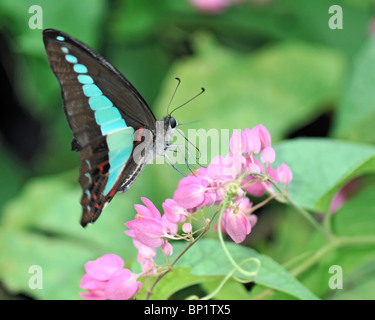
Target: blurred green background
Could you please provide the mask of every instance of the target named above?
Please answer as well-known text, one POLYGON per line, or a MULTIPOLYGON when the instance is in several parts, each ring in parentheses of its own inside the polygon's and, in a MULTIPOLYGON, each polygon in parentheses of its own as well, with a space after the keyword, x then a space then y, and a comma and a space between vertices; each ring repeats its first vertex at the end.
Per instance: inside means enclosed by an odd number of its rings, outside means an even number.
MULTIPOLYGON (((182 127, 185 132, 190 128, 243 129, 261 123, 269 129, 274 142, 303 136, 328 137, 373 144, 375 140, 373 125, 375 118, 375 42, 374 5, 372 0, 283 0, 245 0, 216 13, 202 12, 187 0, 79 0, 33 1, 43 9, 43 28, 59 29, 81 40, 99 52, 128 78, 143 96, 159 120, 163 117, 176 84, 175 76, 183 80, 173 104, 178 106, 205 88, 205 93, 174 114, 179 122, 200 121, 182 127), (343 29, 329 29, 329 7, 339 3, 343 10, 343 29)), ((30 1, 0 0, 0 65, 2 108, 0 119, 0 298, 78 299, 79 281, 84 273, 83 264, 105 253, 118 253, 130 267, 136 259, 136 252, 130 240, 124 234, 124 222, 134 217, 134 203, 140 203, 140 197, 148 197, 161 209, 162 202, 173 195, 181 175, 168 165, 147 167, 129 192, 117 195, 94 225, 83 230, 79 224, 81 191, 78 182, 79 155, 69 151, 72 136, 63 112, 59 85, 48 65, 42 41, 42 30, 29 28, 30 1), (43 290, 31 290, 28 284, 32 264, 43 267, 43 290)), ((259 223, 248 244, 282 263, 302 250, 309 240, 310 228, 281 206, 275 206, 260 215, 259 223), (301 230, 297 235, 288 231, 296 229, 301 230)), ((304 284, 321 297, 336 298, 320 286, 313 272, 306 276, 304 284)), ((346 292, 348 298, 359 297, 364 291, 358 289, 359 293, 346 292)))

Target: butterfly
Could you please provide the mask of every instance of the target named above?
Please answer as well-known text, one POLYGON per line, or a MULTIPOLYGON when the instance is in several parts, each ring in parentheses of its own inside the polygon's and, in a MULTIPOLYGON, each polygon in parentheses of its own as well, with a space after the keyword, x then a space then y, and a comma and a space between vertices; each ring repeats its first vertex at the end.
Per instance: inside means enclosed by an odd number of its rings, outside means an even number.
MULTIPOLYGON (((114 67, 99 54, 89 47, 78 40, 60 31, 46 28, 43 32, 43 40, 50 67, 60 83, 63 103, 63 108, 74 137, 72 143, 72 150, 80 153, 80 169, 79 182, 83 192, 80 203, 83 211, 81 221, 83 227, 97 220, 105 206, 111 201, 116 193, 127 191, 142 171, 152 154, 160 154, 160 150, 155 150, 157 135, 157 122, 147 103, 129 81, 114 67)), ((169 113, 162 121, 162 151, 168 150, 170 140, 179 123, 169 113)))

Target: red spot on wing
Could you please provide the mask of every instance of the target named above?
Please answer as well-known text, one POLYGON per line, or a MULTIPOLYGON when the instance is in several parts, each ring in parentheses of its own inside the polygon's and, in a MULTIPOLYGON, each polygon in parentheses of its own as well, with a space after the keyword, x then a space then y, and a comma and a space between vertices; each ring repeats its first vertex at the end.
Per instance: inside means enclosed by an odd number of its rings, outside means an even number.
POLYGON ((101 173, 103 173, 104 169, 104 167, 108 165, 109 163, 109 161, 107 161, 99 165, 98 166, 98 167, 101 173))
POLYGON ((109 193, 108 196, 111 198, 114 196, 117 190, 116 189, 112 189, 109 193))
POLYGON ((144 129, 145 128, 142 127, 138 128, 138 132, 136 142, 141 142, 142 134, 144 129))

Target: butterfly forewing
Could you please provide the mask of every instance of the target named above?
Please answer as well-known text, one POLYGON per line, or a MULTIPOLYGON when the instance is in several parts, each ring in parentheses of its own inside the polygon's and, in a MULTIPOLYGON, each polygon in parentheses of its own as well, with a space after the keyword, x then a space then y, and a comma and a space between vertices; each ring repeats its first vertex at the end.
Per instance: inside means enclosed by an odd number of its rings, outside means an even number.
POLYGON ((49 63, 61 86, 65 113, 74 137, 72 144, 72 149, 80 152, 81 167, 79 180, 83 193, 81 201, 83 212, 81 223, 84 227, 88 223, 96 220, 105 206, 113 197, 118 190, 125 192, 144 167, 144 162, 140 161, 135 162, 133 158, 134 145, 141 141, 134 141, 134 132, 138 129, 147 129, 154 133, 156 120, 146 103, 137 91, 123 75, 96 52, 77 40, 59 31, 48 29, 43 32, 43 38, 49 63))

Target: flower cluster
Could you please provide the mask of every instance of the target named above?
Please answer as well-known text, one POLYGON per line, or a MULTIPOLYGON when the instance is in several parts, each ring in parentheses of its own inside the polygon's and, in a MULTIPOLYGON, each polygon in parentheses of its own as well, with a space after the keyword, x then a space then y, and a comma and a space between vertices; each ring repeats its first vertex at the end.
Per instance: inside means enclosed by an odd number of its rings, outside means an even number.
POLYGON ((124 268, 124 262, 120 257, 114 254, 107 254, 94 261, 88 261, 85 265, 86 274, 81 278, 80 288, 86 289, 89 293, 79 293, 84 298, 90 300, 128 300, 138 293, 141 288, 142 283, 137 280, 138 275, 134 274, 129 270, 124 268))
MULTIPOLYGON (((141 199, 145 206, 137 204, 134 206, 137 213, 135 219, 124 224, 130 229, 124 232, 133 238, 133 242, 138 251, 137 261, 141 264, 143 272, 152 274, 157 271, 154 267, 154 262, 156 255, 156 248, 160 247, 164 255, 167 257, 173 253, 173 248, 167 239, 177 239, 178 223, 185 222, 186 217, 191 214, 172 199, 168 199, 162 204, 164 212, 163 216, 151 201, 145 197, 141 199)), ((185 223, 183 228, 188 234, 191 230, 191 223, 185 223)))
POLYGON ((246 195, 261 196, 267 191, 273 193, 272 184, 263 177, 269 176, 275 183, 279 182, 284 185, 288 185, 292 179, 292 173, 287 165, 283 164, 275 170, 271 166, 275 159, 275 152, 271 145, 271 135, 263 125, 258 125, 251 129, 246 129, 241 132, 235 130, 230 141, 230 152, 226 157, 216 156, 207 168, 202 167, 196 172, 180 180, 173 197, 176 203, 185 209, 193 212, 200 208, 226 203, 226 208, 223 214, 221 228, 237 243, 241 243, 250 232, 257 220, 256 216, 252 215, 252 204, 246 195))
MULTIPOLYGON (((124 224, 129 229, 124 232, 132 238, 134 246, 138 249, 137 259, 142 268, 142 273, 137 275, 124 268, 124 262, 117 255, 106 255, 94 261, 88 262, 85 266, 87 274, 82 278, 81 288, 87 289, 89 293, 80 293, 85 299, 129 299, 139 292, 142 284, 136 279, 140 276, 153 276, 162 273, 155 262, 158 247, 166 257, 172 256, 173 248, 168 240, 186 240, 190 241, 194 240, 191 222, 193 215, 205 207, 220 206, 220 231, 227 233, 235 243, 241 243, 251 231, 252 227, 256 224, 257 218, 253 213, 258 205, 254 207, 248 196, 263 196, 266 192, 270 194, 270 199, 281 195, 273 190, 277 183, 287 186, 292 179, 292 172, 286 164, 282 164, 276 169, 271 168, 275 158, 275 152, 271 144, 271 135, 263 125, 258 125, 253 128, 240 131, 235 130, 230 140, 230 153, 226 156, 216 156, 207 167, 203 167, 188 176, 181 179, 172 199, 167 199, 162 205, 164 213, 163 215, 148 198, 141 198, 144 205, 136 204, 135 209, 137 213, 134 220, 128 222, 124 224), (178 223, 183 223, 182 227, 183 235, 178 234, 178 223)), ((202 221, 205 226, 202 230, 210 225, 210 220, 203 217, 202 221)), ((219 229, 218 223, 214 229, 219 229)))

